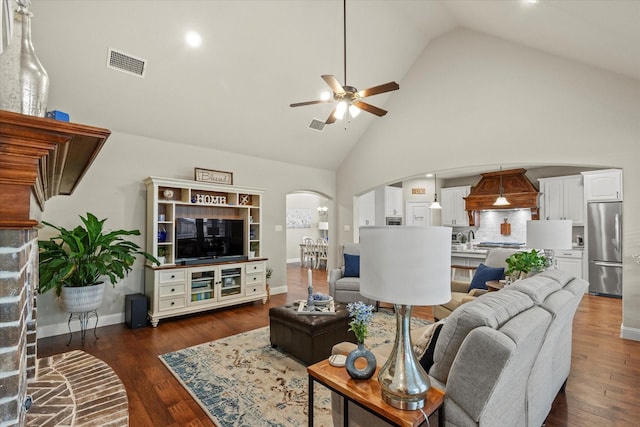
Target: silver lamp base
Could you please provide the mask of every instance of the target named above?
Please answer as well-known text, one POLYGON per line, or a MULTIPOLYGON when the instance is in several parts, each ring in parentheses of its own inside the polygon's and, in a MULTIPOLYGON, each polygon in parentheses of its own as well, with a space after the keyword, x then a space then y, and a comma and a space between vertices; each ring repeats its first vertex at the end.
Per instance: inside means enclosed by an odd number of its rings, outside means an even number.
POLYGON ((396 336, 393 348, 387 361, 381 369, 378 376, 383 400, 390 405, 401 410, 415 410, 424 407, 427 392, 430 386, 429 378, 417 360, 412 348, 410 333, 410 323, 412 306, 395 304, 396 320, 396 336))

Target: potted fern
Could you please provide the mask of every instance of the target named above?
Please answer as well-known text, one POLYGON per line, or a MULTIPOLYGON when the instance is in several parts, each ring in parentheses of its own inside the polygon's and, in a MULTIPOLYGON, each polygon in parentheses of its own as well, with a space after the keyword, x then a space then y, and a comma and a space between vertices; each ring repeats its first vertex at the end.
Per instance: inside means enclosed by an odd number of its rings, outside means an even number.
POLYGON ((57 229, 58 234, 47 240, 39 240, 39 281, 38 292, 42 294, 54 289, 57 296, 61 296, 67 312, 77 313, 95 310, 101 305, 104 291, 104 283, 100 280, 106 276, 113 286, 131 271, 137 255, 141 255, 151 262, 159 264, 157 259, 140 248, 136 243, 126 240, 124 236, 140 235, 140 230, 126 230, 104 231, 105 218, 99 221, 95 215, 87 213, 86 218, 81 216, 82 224, 71 230, 42 221, 44 225, 57 229))
POLYGON ((529 252, 517 252, 513 254, 506 259, 507 269, 504 275, 511 277, 514 281, 527 276, 534 272, 542 271, 546 266, 547 261, 546 257, 536 250, 534 249, 529 252))

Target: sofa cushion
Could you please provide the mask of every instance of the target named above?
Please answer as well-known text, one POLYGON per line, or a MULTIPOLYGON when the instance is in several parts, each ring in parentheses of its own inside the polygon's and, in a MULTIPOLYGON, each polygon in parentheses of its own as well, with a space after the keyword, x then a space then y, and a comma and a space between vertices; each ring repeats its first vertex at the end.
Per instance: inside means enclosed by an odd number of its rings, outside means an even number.
POLYGON ((537 304, 541 304, 549 295, 561 289, 560 283, 551 278, 539 274, 530 277, 525 280, 520 280, 513 283, 509 288, 526 294, 537 304))
POLYGON ((473 289, 487 289, 486 282, 491 281, 500 280, 504 278, 504 268, 500 267, 489 267, 481 263, 476 270, 468 290, 469 292, 473 289))
POLYGON ((574 279, 573 275, 565 271, 557 269, 548 269, 538 275, 544 277, 548 277, 558 282, 561 287, 565 287, 568 283, 574 279))
POLYGON ((451 368, 460 346, 470 331, 480 326, 487 326, 493 329, 497 329, 518 314, 534 305, 532 299, 522 293, 505 289, 498 292, 490 292, 481 296, 470 302, 463 304, 453 311, 448 318, 441 332, 435 348, 434 364, 428 373, 441 381, 446 383, 451 368))
POLYGON ((335 282, 335 286, 336 290, 345 290, 350 291, 359 292, 360 286, 360 277, 344 277, 339 279, 335 282))
POLYGON ((345 253, 344 256, 344 261, 345 268, 344 273, 344 277, 360 277, 360 255, 353 255, 345 253))

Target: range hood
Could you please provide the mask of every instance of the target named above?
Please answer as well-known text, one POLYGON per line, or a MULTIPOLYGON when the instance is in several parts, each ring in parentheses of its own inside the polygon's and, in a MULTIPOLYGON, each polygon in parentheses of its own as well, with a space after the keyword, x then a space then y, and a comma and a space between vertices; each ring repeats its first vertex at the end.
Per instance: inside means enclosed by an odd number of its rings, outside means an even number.
POLYGON ((468 215, 470 225, 476 225, 476 217, 475 213, 482 210, 513 209, 531 209, 532 219, 536 220, 539 219, 539 209, 538 200, 539 192, 525 174, 526 169, 511 169, 502 171, 490 172, 481 174, 481 178, 477 185, 471 187, 470 194, 465 198, 465 209, 468 215), (500 194, 501 180, 502 182, 503 194, 510 203, 508 206, 493 206, 496 199, 500 194))

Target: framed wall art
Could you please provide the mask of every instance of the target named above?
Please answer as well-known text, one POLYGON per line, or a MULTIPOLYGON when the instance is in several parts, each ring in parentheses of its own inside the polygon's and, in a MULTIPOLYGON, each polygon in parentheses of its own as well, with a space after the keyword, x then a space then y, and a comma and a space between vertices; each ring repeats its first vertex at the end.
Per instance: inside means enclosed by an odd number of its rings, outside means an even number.
POLYGON ((210 183, 232 185, 233 183, 233 173, 224 171, 211 170, 199 168, 195 168, 194 173, 195 181, 202 182, 206 182, 210 183))

